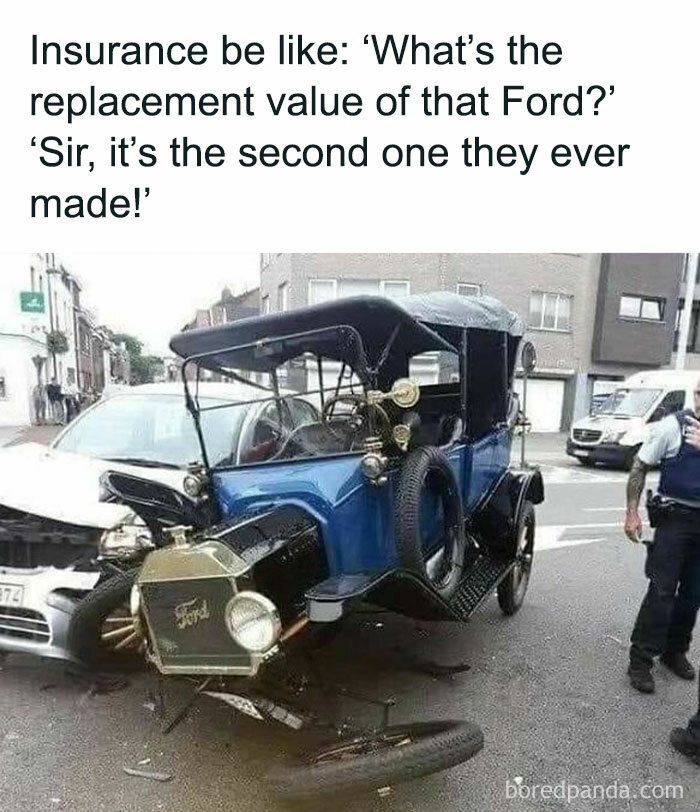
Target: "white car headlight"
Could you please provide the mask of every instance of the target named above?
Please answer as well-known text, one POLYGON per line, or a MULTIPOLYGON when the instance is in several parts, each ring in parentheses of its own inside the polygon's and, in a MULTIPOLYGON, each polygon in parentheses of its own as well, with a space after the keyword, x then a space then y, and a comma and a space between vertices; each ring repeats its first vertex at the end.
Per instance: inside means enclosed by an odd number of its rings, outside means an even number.
POLYGON ((613 429, 607 429, 603 434, 601 440, 602 442, 611 443, 616 443, 620 441, 624 436, 626 432, 625 430, 613 429))
POLYGON ((98 545, 99 555, 104 558, 121 558, 134 556, 144 551, 154 547, 150 531, 145 526, 126 523, 103 532, 98 545))
POLYGON ((281 624, 278 612, 273 602, 260 593, 249 591, 243 591, 234 596, 228 603, 225 609, 225 620, 229 632, 237 644, 248 651, 261 654, 271 648, 277 641, 281 632, 281 624))

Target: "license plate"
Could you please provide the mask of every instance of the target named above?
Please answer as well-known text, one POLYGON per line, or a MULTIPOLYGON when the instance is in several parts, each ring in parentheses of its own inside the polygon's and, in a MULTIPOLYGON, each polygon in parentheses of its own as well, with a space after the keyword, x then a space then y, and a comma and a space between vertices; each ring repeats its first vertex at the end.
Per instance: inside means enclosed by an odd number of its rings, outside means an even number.
POLYGON ((21 607, 23 598, 23 586, 19 585, 0 583, 0 605, 21 607))
POLYGON ((574 455, 580 457, 588 457, 590 454, 590 450, 576 449, 573 452, 574 455))

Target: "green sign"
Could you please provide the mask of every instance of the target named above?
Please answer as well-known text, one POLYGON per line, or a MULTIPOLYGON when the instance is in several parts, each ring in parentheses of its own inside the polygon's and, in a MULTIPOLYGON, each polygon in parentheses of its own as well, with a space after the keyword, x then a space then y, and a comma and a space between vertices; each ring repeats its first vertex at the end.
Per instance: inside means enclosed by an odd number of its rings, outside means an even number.
POLYGON ((45 302, 43 292, 38 292, 24 291, 20 293, 20 303, 22 312, 33 313, 45 313, 45 302))

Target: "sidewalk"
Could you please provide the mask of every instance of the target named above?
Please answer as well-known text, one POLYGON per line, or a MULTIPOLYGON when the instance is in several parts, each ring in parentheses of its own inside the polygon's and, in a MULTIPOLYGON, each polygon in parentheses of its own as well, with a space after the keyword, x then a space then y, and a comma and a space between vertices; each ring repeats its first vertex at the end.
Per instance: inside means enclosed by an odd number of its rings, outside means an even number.
POLYGON ((41 426, 5 427, 0 427, 0 447, 4 445, 16 445, 21 443, 32 442, 48 445, 58 434, 64 426, 48 425, 41 426))

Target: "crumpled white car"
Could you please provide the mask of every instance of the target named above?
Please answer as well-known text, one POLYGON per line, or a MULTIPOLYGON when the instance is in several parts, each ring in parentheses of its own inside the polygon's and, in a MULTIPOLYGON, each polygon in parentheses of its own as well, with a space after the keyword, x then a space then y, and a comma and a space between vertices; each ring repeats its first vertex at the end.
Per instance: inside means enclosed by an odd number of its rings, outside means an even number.
MULTIPOLYGON (((186 493, 185 481, 192 469, 201 463, 200 448, 192 418, 186 409, 181 384, 149 384, 121 389, 97 402, 66 427, 50 446, 28 443, 0 449, 0 651, 27 652, 64 659, 82 659, 68 633, 76 606, 90 594, 95 595, 109 576, 109 558, 122 560, 151 547, 150 532, 125 506, 100 501, 100 476, 107 470, 123 471, 160 482, 186 493)), ((270 402, 258 402, 266 395, 255 386, 238 383, 200 383, 199 401, 211 405, 239 402, 240 407, 207 411, 201 427, 211 452, 210 465, 244 461, 270 432, 270 402)), ((128 607, 106 611, 92 645, 111 651, 125 649, 135 642, 128 607)), ((319 419, 315 407, 300 398, 287 397, 289 426, 319 419)))

